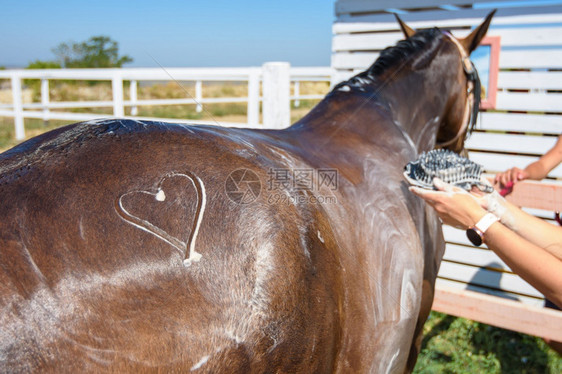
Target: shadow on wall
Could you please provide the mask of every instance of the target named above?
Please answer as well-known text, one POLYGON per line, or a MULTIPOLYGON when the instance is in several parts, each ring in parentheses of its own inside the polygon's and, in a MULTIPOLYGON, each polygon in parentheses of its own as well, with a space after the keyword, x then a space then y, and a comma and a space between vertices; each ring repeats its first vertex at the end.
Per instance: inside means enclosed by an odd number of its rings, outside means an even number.
POLYGON ((492 269, 503 269, 503 266, 499 263, 494 261, 489 263, 483 267, 481 267, 471 279, 466 289, 477 292, 491 293, 495 296, 517 301, 519 299, 511 294, 502 291, 500 283, 503 273, 500 271, 489 270, 492 269), (491 292, 486 292, 486 289, 490 289, 491 292))

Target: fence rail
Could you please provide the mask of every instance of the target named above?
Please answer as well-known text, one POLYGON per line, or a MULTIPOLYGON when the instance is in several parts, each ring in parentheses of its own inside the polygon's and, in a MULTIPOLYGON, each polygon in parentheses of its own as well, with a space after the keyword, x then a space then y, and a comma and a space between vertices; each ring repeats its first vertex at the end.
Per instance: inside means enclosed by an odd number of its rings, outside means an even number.
MULTIPOLYGON (((10 70, 0 71, 0 80, 11 80, 12 103, 0 104, 0 116, 14 118, 16 140, 25 139, 24 118, 30 118, 68 120, 78 121, 99 118, 101 114, 57 111, 55 109, 89 108, 112 107, 112 116, 124 118, 130 117, 137 118, 138 106, 195 104, 197 112, 201 112, 204 104, 219 103, 247 103, 247 123, 220 122, 225 126, 238 126, 272 128, 284 128, 290 125, 290 101, 297 107, 302 99, 321 99, 325 95, 300 95, 300 81, 321 81, 332 82, 334 74, 331 67, 292 67, 286 62, 271 62, 259 67, 229 68, 137 68, 115 69, 72 69, 10 70), (91 80, 112 82, 112 100, 98 101, 63 101, 51 102, 49 92, 49 82, 55 80, 91 80), (190 81, 195 83, 195 95, 177 99, 138 99, 138 84, 142 81, 190 81), (245 82, 248 87, 248 97, 203 97, 202 83, 218 81, 232 81, 245 82), (24 79, 37 79, 41 81, 41 101, 36 103, 24 103, 22 97, 22 85, 24 79), (129 82, 129 100, 124 99, 124 82, 129 82), (126 107, 130 108, 130 116, 125 115, 126 107), (293 82, 293 93, 290 92, 290 82, 293 82), (264 120, 260 124, 260 112, 264 120)), ((169 119, 175 122, 211 123, 207 121, 169 119)))

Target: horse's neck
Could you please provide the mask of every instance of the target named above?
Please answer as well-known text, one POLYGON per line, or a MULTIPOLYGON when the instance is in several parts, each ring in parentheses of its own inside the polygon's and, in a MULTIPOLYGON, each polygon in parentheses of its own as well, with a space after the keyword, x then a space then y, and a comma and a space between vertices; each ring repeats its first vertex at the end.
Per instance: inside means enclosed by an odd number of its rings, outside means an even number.
POLYGON ((398 128, 418 152, 431 149, 434 145, 436 132, 446 109, 447 92, 437 92, 434 88, 434 82, 424 81, 411 74, 400 79, 376 82, 370 87, 360 90, 353 86, 344 84, 337 88, 308 115, 291 128, 302 131, 319 142, 325 142, 324 138, 344 138, 351 133, 362 137, 365 143, 377 138, 377 126, 386 126, 393 125, 398 128))
POLYGON ((431 81, 431 78, 423 79, 413 74, 409 74, 388 84, 381 92, 381 100, 389 106, 393 122, 408 136, 418 152, 426 151, 433 148, 435 144, 435 139, 439 126, 442 121, 447 109, 447 104, 448 92, 443 92, 446 88, 431 81))

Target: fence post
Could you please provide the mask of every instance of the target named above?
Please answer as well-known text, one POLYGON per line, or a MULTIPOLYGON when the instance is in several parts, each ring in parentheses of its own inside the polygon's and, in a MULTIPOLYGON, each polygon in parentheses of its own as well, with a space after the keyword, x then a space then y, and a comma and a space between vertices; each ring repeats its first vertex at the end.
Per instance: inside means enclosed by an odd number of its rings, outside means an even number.
POLYGON ((197 80, 195 84, 195 92, 196 108, 196 112, 198 112, 198 113, 202 111, 202 103, 201 105, 202 99, 202 82, 201 80, 197 80))
POLYGON ((18 75, 14 75, 11 77, 11 81, 13 104, 14 118, 15 130, 15 134, 16 140, 22 140, 25 138, 24 119, 23 109, 22 94, 21 77, 18 75))
POLYGON ((43 120, 45 123, 48 122, 49 118, 49 113, 50 111, 48 107, 50 99, 49 94, 49 80, 46 78, 42 78, 41 81, 41 101, 43 109, 42 111, 43 113, 43 120))
POLYGON ((135 116, 138 115, 137 98, 137 80, 131 80, 130 83, 130 91, 131 111, 131 115, 135 116))
POLYGON ((113 115, 116 117, 123 117, 124 115, 123 87, 122 77, 120 72, 115 72, 112 78, 112 83, 113 105, 113 115))
POLYGON ((263 65, 263 123, 265 128, 279 129, 288 127, 290 124, 290 64, 286 62, 268 62, 263 65))
POLYGON ((255 126, 259 125, 260 105, 260 80, 259 71, 254 69, 248 76, 248 93, 247 116, 248 125, 255 126))
POLYGON ((336 85, 346 79, 348 79, 350 78, 352 74, 340 73, 334 70, 333 69, 330 79, 330 90, 336 85))
MULTIPOLYGON (((294 80, 294 96, 297 97, 301 94, 300 93, 300 81, 296 80, 295 82, 294 80)), ((300 100, 297 98, 294 101, 294 106, 295 108, 299 107, 300 103, 300 100)))

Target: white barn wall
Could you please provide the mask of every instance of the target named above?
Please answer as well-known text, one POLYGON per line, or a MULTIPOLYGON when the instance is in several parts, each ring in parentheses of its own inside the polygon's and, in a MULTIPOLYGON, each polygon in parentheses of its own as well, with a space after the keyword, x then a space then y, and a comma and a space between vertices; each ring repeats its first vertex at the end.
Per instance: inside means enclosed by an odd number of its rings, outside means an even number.
MULTIPOLYGON (((483 165, 487 173, 493 174, 513 166, 523 167, 535 160, 553 145, 558 134, 562 133, 562 5, 499 8, 488 31, 488 36, 499 36, 501 40, 496 109, 481 112, 477 129, 467 141, 470 158, 483 165)), ((403 37, 393 15, 385 9, 392 8, 406 11, 399 16, 413 28, 427 28, 435 26, 449 29, 457 36, 466 36, 492 9, 474 9, 473 4, 490 1, 446 0, 419 0, 415 1, 393 0, 338 0, 335 6, 337 19, 333 26, 332 66, 336 71, 335 81, 343 80, 371 65, 385 47, 393 45, 403 37)), ((444 231, 448 243, 438 282, 444 285, 470 289, 519 300, 528 304, 542 305, 542 295, 512 272, 491 250, 472 247, 462 231, 445 226, 444 231)), ((558 166, 549 176, 562 181, 562 166, 558 166)), ((552 212, 534 211, 538 216, 552 218, 552 212)))

